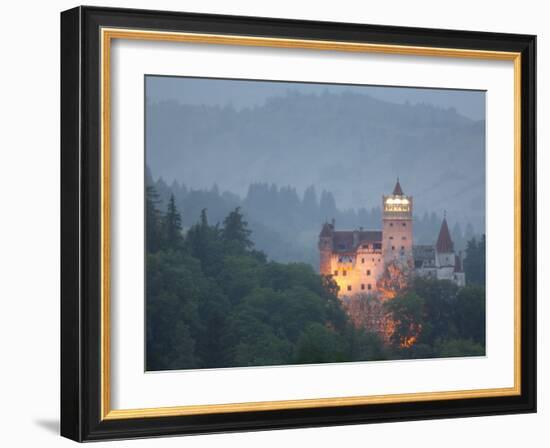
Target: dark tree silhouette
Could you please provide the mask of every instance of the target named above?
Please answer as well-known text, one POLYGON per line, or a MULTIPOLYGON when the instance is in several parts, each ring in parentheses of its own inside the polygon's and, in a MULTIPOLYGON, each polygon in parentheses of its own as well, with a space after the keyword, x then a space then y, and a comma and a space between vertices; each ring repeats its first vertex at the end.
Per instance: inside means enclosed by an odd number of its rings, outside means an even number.
POLYGON ((168 249, 175 249, 181 246, 183 242, 182 231, 182 221, 181 216, 175 205, 175 199, 173 194, 171 194, 168 202, 166 214, 164 218, 164 226, 165 244, 168 249))
POLYGON ((248 227, 248 223, 241 212, 239 207, 237 207, 225 218, 221 232, 222 239, 227 243, 231 245, 233 249, 244 251, 253 247, 253 243, 250 238, 251 232, 248 227))
POLYGON ((476 285, 485 287, 485 278, 486 274, 485 269, 486 258, 485 251, 486 247, 485 240, 485 235, 482 235, 479 241, 474 237, 468 241, 466 251, 466 256, 464 260, 464 269, 466 276, 466 280, 468 284, 476 285))
MULTIPOLYGON (((351 320, 337 296, 337 287, 332 278, 320 276, 311 265, 303 263, 280 263, 268 260, 265 254, 254 247, 251 230, 239 206, 228 210, 220 225, 210 224, 206 209, 202 209, 187 232, 182 232, 182 222, 175 195, 168 196, 165 215, 158 210, 159 199, 153 187, 146 190, 146 362, 148 370, 155 370, 352 361, 449 356, 479 355, 484 353, 485 335, 485 293, 483 288, 475 287, 458 288, 449 282, 421 279, 409 279, 400 286, 398 297, 384 301, 383 311, 391 314, 395 322, 392 344, 384 343, 387 339, 370 332, 363 323, 370 319, 351 320)), ((258 195, 278 195, 280 191, 268 186, 257 186, 258 195)), ((474 260, 481 243, 471 244, 470 259, 474 260)), ((288 188, 285 194, 294 198, 295 191, 288 188)), ((207 195, 220 195, 216 190, 207 195)), ((185 187, 172 185, 182 191, 185 187)))
POLYGON ((161 239, 162 233, 161 224, 162 226, 162 216, 160 211, 158 208, 160 201, 158 194, 153 186, 146 186, 146 251, 152 253, 157 252, 160 248, 162 243, 161 239))

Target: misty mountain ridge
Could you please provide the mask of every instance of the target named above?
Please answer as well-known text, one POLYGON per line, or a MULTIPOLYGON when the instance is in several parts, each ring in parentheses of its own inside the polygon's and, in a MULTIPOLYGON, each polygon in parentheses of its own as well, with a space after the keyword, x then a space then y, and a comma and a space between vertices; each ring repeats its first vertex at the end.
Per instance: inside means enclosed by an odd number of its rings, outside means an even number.
POLYGON ((174 102, 147 103, 146 132, 147 163, 155 174, 170 182, 175 179, 193 189, 210 188, 214 182, 221 188, 244 197, 252 183, 291 185, 302 195, 311 184, 319 191, 332 191, 339 210, 380 207, 382 194, 390 194, 398 175, 405 192, 414 196, 415 213, 448 211, 449 215, 460 216, 460 222, 471 222, 479 233, 484 232, 485 204, 485 121, 474 121, 459 114, 452 108, 446 109, 426 104, 398 104, 355 93, 340 93, 306 94, 290 91, 285 96, 273 97, 260 106, 238 110, 231 107, 184 105, 174 102))
MULTIPOLYGON (((152 186, 158 195, 157 207, 162 211, 166 209, 170 196, 174 196, 176 206, 182 217, 183 228, 186 232, 190 227, 200 221, 201 212, 205 208, 209 223, 222 225, 224 218, 233 210, 238 207, 242 210, 252 233, 251 238, 257 248, 265 252, 270 259, 280 262, 305 262, 317 269, 319 263, 317 243, 322 223, 335 218, 337 229, 380 229, 382 224, 382 212, 380 207, 341 210, 337 208, 333 193, 323 190, 319 195, 313 186, 308 187, 303 195, 299 195, 295 188, 288 186, 279 187, 273 184, 255 183, 250 185, 244 198, 229 191, 221 191, 215 183, 208 189, 192 189, 174 180, 169 186, 162 177, 155 180, 148 168, 146 179, 148 186, 152 186)), ((435 244, 443 216, 426 212, 422 215, 415 214, 413 227, 415 244, 435 244)), ((457 250, 464 250, 467 241, 476 236, 472 224, 461 221, 461 217, 450 217, 452 237, 457 250)))

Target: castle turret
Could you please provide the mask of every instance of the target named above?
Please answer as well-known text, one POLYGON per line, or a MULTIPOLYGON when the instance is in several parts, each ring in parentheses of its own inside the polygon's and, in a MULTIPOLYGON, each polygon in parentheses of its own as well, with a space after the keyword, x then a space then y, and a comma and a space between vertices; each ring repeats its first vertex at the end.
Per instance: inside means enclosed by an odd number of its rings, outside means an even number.
POLYGON ((331 275, 331 260, 333 249, 333 240, 334 226, 335 224, 333 219, 332 223, 325 222, 320 233, 318 246, 320 253, 320 275, 331 275))
POLYGON ((384 257, 384 262, 388 263, 395 260, 413 266, 413 240, 412 223, 413 217, 412 213, 413 201, 412 196, 405 195, 398 179, 391 195, 383 196, 383 234, 382 249, 384 257))
POLYGON ((445 213, 440 229, 440 230, 436 244, 436 250, 437 264, 441 267, 454 267, 456 263, 455 260, 454 245, 450 235, 445 213))

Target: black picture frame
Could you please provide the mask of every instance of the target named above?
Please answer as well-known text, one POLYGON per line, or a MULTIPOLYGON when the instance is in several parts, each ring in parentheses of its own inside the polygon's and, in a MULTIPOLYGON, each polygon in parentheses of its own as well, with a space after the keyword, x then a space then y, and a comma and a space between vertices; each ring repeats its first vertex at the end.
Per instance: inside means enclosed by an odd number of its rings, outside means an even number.
POLYGON ((526 35, 323 22, 91 7, 78 7, 61 13, 61 435, 79 441, 305 427, 536 412, 536 61, 536 36, 526 35), (101 420, 101 315, 101 264, 100 241, 101 234, 100 71, 100 31, 102 27, 194 32, 214 34, 385 44, 412 46, 515 52, 521 53, 521 320, 521 395, 512 396, 327 407, 108 420, 101 420))

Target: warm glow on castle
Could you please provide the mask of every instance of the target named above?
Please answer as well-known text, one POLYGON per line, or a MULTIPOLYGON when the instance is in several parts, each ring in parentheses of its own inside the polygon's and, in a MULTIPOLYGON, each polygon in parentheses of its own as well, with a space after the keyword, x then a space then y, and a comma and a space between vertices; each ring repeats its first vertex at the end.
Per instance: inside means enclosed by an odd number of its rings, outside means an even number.
MULTIPOLYGON (((455 254, 446 219, 443 219, 436 244, 432 246, 413 246, 413 197, 405 195, 398 179, 392 194, 382 197, 383 207, 382 230, 365 230, 361 228, 354 230, 337 230, 335 221, 323 225, 319 238, 320 262, 320 274, 331 277, 339 287, 338 297, 351 297, 359 294, 378 295, 381 299, 394 297, 390 283, 392 272, 413 274, 440 279, 447 279, 462 287, 465 283, 465 277, 462 268, 462 260, 460 255, 455 254)), ((401 281, 394 275, 396 283, 401 281)))

